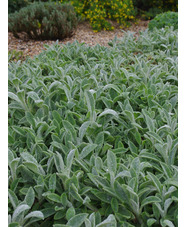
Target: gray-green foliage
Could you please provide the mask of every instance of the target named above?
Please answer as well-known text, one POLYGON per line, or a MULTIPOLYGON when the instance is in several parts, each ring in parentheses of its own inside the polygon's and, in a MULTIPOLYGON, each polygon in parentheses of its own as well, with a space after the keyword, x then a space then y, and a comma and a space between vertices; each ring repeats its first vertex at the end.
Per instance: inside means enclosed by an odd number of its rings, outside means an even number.
POLYGON ((69 226, 75 227, 82 226, 91 227, 122 226, 177 226, 177 206, 178 202, 177 167, 178 162, 177 147, 177 57, 178 52, 177 43, 177 32, 169 27, 162 30, 147 31, 141 34, 137 41, 132 34, 126 34, 122 40, 110 42, 110 48, 101 46, 89 47, 83 44, 75 43, 62 46, 55 44, 33 59, 28 59, 24 62, 9 62, 9 209, 9 226, 52 226, 56 227, 69 226))

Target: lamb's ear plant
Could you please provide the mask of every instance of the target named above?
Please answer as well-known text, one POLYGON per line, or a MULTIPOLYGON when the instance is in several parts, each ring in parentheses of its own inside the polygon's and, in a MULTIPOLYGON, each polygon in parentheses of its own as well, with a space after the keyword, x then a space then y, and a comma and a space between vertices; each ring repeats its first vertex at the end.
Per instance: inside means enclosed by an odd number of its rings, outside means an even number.
POLYGON ((9 62, 9 135, 8 167, 9 179, 9 227, 16 226, 48 226, 61 227, 68 226, 72 227, 133 226, 138 227, 155 226, 178 226, 178 158, 177 151, 178 143, 177 134, 178 130, 177 121, 177 31, 167 27, 161 30, 145 31, 136 40, 132 34, 125 34, 123 39, 110 41, 110 47, 97 46, 91 47, 77 43, 60 46, 57 43, 33 59, 28 59, 23 62, 9 62))

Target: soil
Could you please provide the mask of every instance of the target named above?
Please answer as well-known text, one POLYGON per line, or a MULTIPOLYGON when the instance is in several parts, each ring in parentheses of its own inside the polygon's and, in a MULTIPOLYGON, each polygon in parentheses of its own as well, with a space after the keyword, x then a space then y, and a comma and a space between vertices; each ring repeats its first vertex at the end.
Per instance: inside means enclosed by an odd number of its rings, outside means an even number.
MULTIPOLYGON (((119 39, 120 38, 124 36, 124 31, 131 31, 135 33, 135 35, 139 35, 140 31, 145 30, 148 26, 149 21, 140 20, 136 23, 133 23, 130 27, 122 30, 117 23, 113 22, 112 23, 115 28, 113 31, 103 31, 96 33, 94 32, 88 22, 83 22, 79 24, 74 34, 71 38, 67 38, 61 41, 59 41, 59 44, 65 44, 69 42, 71 43, 75 41, 76 40, 80 43, 85 43, 91 46, 98 44, 106 46, 108 46, 108 42, 113 39, 116 35, 119 39)), ((44 44, 51 45, 57 41, 48 41, 50 40, 41 41, 31 40, 27 38, 26 34, 23 33, 19 34, 20 38, 18 39, 14 37, 12 33, 8 32, 8 48, 9 52, 11 50, 22 51, 24 57, 27 56, 33 57, 34 55, 38 55, 44 48, 45 50, 44 44)))

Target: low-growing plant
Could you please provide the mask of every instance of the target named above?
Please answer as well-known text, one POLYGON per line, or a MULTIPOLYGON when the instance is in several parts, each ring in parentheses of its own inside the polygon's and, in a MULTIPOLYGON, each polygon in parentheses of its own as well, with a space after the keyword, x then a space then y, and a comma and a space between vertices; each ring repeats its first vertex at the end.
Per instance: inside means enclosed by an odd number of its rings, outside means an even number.
POLYGON ((34 3, 22 9, 18 12, 9 15, 8 20, 8 27, 9 31, 13 33, 13 35, 17 38, 19 37, 18 33, 25 32, 28 36, 28 37, 32 39, 45 40, 49 39, 50 40, 63 39, 72 36, 75 29, 77 25, 77 18, 73 7, 69 4, 62 4, 50 2, 40 2, 38 3, 34 3))
POLYGON ((176 12, 164 12, 166 13, 159 14, 152 20, 149 22, 148 26, 151 31, 154 28, 159 28, 157 29, 164 28, 166 26, 172 26, 175 28, 173 29, 178 29, 178 13, 176 12))
POLYGON ((18 226, 62 227, 66 226, 77 227, 84 226, 88 227, 119 226, 141 227, 152 226, 157 227, 178 226, 178 187, 177 176, 178 172, 177 135, 178 131, 177 94, 178 83, 177 76, 177 58, 178 52, 177 31, 167 27, 163 30, 144 31, 137 40, 131 33, 126 34, 123 39, 110 42, 110 47, 99 46, 91 47, 77 43, 60 46, 56 43, 33 59, 29 59, 25 62, 9 62, 9 129, 8 133, 9 145, 8 159, 9 169, 9 227, 18 226))
POLYGON ((20 61, 25 60, 25 56, 23 56, 23 52, 21 51, 14 50, 10 50, 9 52, 8 50, 8 62, 22 60, 20 61))

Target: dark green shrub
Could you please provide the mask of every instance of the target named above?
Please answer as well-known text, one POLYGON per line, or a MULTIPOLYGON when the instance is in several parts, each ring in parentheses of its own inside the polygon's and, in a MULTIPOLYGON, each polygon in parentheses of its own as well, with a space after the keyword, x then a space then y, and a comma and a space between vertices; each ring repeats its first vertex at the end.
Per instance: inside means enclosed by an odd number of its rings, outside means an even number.
POLYGON ((69 4, 62 4, 50 2, 41 2, 37 3, 34 3, 22 9, 18 12, 13 13, 15 14, 10 14, 8 20, 8 28, 10 32, 12 32, 15 37, 19 37, 18 33, 22 32, 26 32, 29 38, 33 39, 42 40, 50 40, 63 39, 72 36, 73 32, 77 25, 77 18, 73 6, 69 4))
POLYGON ((8 0, 8 13, 15 13, 13 12, 18 11, 22 8, 25 7, 29 4, 29 0, 8 0))
POLYGON ((178 13, 176 12, 165 12, 167 13, 163 13, 158 15, 152 20, 150 22, 148 26, 149 28, 149 30, 151 30, 156 27, 157 28, 162 28, 166 26, 172 26, 175 28, 173 29, 178 29, 178 13))
POLYGON ((141 0, 133 0, 133 3, 136 10, 140 16, 144 19, 152 19, 157 15, 164 12, 171 11, 177 12, 178 10, 178 0, 155 0, 151 1, 141 0))
POLYGON ((140 15, 143 19, 148 20, 155 18, 156 15, 163 13, 163 10, 158 8, 151 8, 147 11, 141 11, 140 15))
POLYGON ((163 11, 169 11, 167 10, 173 11, 177 11, 178 9, 178 0, 154 0, 150 1, 144 0, 133 0, 133 2, 134 6, 141 10, 149 11, 150 9, 154 8, 158 8, 162 10, 163 11))

